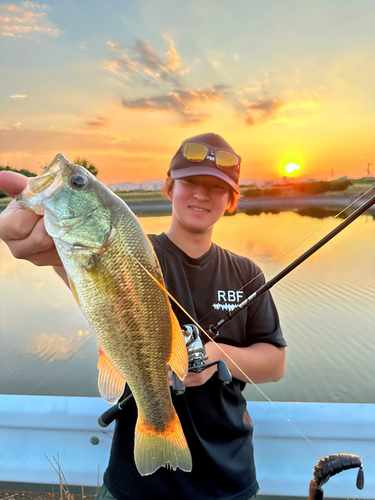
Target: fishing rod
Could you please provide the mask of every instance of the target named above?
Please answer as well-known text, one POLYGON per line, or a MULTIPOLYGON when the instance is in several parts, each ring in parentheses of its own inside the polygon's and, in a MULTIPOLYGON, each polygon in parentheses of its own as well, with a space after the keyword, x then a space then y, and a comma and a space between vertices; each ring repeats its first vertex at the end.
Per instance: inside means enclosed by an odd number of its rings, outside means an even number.
POLYGON ((349 225, 361 215, 368 210, 371 206, 375 204, 375 195, 357 209, 340 224, 304 253, 256 291, 252 294, 214 325, 210 325, 207 332, 211 339, 215 339, 219 334, 219 330, 225 326, 241 312, 252 304, 258 298, 273 287, 277 283, 333 238, 349 225))
MULTIPOLYGON (((357 209, 333 230, 299 257, 273 278, 267 282, 219 321, 214 325, 210 325, 208 329, 205 333, 213 340, 219 335, 219 330, 225 326, 241 312, 293 270, 344 229, 373 205, 375 204, 375 195, 357 209)), ((225 362, 221 360, 212 363, 204 364, 206 352, 198 329, 196 325, 185 325, 182 327, 185 337, 185 341, 188 353, 189 371, 200 372, 217 363, 219 378, 224 385, 231 381, 231 375, 226 366, 225 362)), ((98 417, 98 422, 101 427, 106 427, 114 420, 130 401, 134 399, 132 393, 123 400, 114 405, 98 417)), ((185 393, 185 388, 182 383, 174 372, 172 372, 173 390, 177 395, 185 393)))

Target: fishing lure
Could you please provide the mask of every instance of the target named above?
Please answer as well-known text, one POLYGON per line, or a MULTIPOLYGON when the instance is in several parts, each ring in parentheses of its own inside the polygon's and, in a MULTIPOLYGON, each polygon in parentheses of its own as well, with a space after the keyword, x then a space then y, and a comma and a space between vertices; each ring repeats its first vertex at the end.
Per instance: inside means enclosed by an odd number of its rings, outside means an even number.
POLYGON ((323 491, 322 486, 333 476, 343 471, 358 467, 359 469, 356 482, 357 489, 363 489, 364 485, 364 476, 362 462, 360 458, 356 455, 343 453, 338 454, 334 454, 327 456, 322 459, 318 460, 318 464, 313 468, 314 472, 314 477, 310 483, 308 500, 323 500, 323 491))

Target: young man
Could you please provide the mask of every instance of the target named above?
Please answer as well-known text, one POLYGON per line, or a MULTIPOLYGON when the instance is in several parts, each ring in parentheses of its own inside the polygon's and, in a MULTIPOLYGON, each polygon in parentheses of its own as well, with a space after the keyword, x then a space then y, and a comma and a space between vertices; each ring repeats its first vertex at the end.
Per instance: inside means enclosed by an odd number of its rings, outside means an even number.
MULTIPOLYGON (((184 381, 186 392, 182 395, 172 394, 173 403, 179 416, 192 456, 193 468, 190 473, 161 468, 149 476, 140 476, 135 467, 133 455, 136 408, 134 403, 128 404, 117 420, 110 460, 98 498, 124 500, 146 499, 245 500, 255 498, 258 487, 255 472, 252 441, 252 424, 242 392, 248 377, 255 383, 279 380, 284 375, 285 343, 280 328, 277 312, 270 294, 266 293, 221 330, 218 342, 230 359, 212 342, 206 342, 207 362, 223 359, 234 377, 230 385, 223 385, 218 378, 215 366, 198 373, 189 373, 184 381)), ((252 262, 220 248, 211 242, 213 226, 227 209, 234 209, 239 193, 239 175, 241 159, 224 139, 214 134, 205 134, 185 140, 172 160, 164 190, 173 203, 171 226, 167 232, 160 235, 149 235, 160 263, 168 290, 194 319, 205 329, 223 317, 226 304, 236 305, 262 285, 264 280, 259 268, 252 262)), ((38 265, 54 265, 57 272, 63 277, 64 271, 39 217, 32 213, 24 211, 12 204, 0 217, 0 235, 18 258, 25 258, 38 265)), ((15 194, 23 189, 23 178, 0 176, 0 187, 11 194, 15 194)), ((182 326, 192 322, 180 308, 173 303, 173 308, 182 326)), ((128 387, 123 397, 131 393, 128 387)))

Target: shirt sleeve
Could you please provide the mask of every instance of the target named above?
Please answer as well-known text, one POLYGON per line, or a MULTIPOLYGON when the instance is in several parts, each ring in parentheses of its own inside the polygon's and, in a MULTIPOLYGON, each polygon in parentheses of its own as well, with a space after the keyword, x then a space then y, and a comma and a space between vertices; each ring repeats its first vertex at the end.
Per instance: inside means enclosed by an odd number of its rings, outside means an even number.
MULTIPOLYGON (((274 302, 270 292, 268 290, 256 300, 248 307, 247 316, 246 333, 248 346, 260 342, 264 342, 272 344, 278 347, 286 347, 286 343, 282 333, 278 313, 274 302)), ((249 261, 251 265, 249 276, 252 276, 251 290, 248 292, 253 293, 261 287, 265 282, 264 276, 259 267, 249 261)))

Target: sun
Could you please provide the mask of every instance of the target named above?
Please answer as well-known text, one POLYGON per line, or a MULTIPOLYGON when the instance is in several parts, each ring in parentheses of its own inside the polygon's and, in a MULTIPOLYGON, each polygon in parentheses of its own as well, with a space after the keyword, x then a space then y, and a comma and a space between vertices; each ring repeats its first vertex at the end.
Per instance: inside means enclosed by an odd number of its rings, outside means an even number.
POLYGON ((293 163, 289 163, 284 167, 285 173, 291 175, 295 175, 300 169, 300 165, 293 163))

